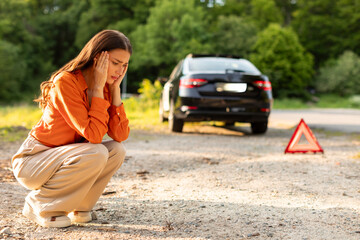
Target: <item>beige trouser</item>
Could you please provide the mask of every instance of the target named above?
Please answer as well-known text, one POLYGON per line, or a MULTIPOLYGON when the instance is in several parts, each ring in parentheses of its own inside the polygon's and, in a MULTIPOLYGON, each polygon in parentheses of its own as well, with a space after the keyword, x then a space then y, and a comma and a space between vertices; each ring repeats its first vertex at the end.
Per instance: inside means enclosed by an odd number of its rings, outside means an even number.
POLYGON ((100 144, 84 143, 71 144, 52 148, 45 146, 32 137, 30 135, 24 142, 17 153, 12 157, 12 165, 14 174, 19 183, 32 191, 28 195, 25 200, 32 208, 35 213, 43 217, 66 215, 74 210, 79 211, 89 211, 93 208, 106 186, 112 176, 116 172, 123 162, 125 157, 125 149, 122 143, 114 141, 104 141, 100 144))

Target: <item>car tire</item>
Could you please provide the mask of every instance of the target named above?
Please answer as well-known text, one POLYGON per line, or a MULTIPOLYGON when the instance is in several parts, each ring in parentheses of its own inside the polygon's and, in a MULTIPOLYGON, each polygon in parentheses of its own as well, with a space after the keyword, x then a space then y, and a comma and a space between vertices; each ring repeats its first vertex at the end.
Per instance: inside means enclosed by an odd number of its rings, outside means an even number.
POLYGON ((231 121, 232 122, 228 121, 226 122, 225 123, 226 128, 227 127, 231 127, 235 125, 235 122, 231 121))
POLYGON ((174 103, 172 102, 170 107, 170 111, 168 120, 169 124, 169 129, 173 132, 182 132, 184 123, 184 121, 180 119, 176 118, 175 114, 175 110, 174 103))
POLYGON ((268 127, 268 122, 266 121, 262 122, 255 122, 251 123, 251 129, 253 134, 261 134, 266 132, 268 127))
POLYGON ((161 99, 160 98, 159 105, 159 118, 160 122, 166 122, 168 119, 165 117, 164 116, 163 103, 161 99))

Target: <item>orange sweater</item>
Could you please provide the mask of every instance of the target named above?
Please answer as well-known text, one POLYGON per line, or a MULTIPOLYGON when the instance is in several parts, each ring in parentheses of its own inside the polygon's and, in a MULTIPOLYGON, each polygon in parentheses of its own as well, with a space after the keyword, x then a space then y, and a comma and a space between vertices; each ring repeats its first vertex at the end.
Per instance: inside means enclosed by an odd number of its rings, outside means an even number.
POLYGON ((123 104, 118 107, 111 105, 111 97, 107 83, 104 89, 104 99, 93 97, 91 103, 91 107, 89 106, 87 92, 87 85, 81 71, 77 69, 74 73, 64 72, 60 74, 55 78, 54 83, 49 93, 49 100, 47 105, 39 122, 32 129, 30 133, 33 137, 46 146, 54 147, 69 144, 83 142, 100 143, 106 133, 114 140, 120 142, 127 139, 130 131, 128 124, 129 122, 126 116, 123 104))

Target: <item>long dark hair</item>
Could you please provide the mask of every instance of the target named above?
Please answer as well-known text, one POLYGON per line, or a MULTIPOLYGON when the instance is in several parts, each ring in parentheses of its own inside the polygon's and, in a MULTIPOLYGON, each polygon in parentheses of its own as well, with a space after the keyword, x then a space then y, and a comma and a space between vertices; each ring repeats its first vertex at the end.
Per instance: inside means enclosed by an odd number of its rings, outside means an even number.
POLYGON ((103 51, 109 51, 115 49, 122 49, 127 51, 132 55, 132 47, 130 42, 128 38, 122 33, 118 31, 114 30, 103 30, 90 39, 77 56, 51 75, 50 79, 46 81, 42 82, 40 86, 41 92, 40 96, 36 99, 34 101, 39 103, 39 106, 43 109, 46 107, 51 87, 56 76, 63 71, 72 72, 79 69, 83 70, 93 65, 93 63, 95 56, 103 51))

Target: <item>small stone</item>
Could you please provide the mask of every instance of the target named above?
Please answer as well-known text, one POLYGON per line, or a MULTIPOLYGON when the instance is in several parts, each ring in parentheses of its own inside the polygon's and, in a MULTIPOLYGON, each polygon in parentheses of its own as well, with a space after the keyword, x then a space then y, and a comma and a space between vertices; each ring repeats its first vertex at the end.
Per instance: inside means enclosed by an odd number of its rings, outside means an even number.
POLYGON ((97 216, 95 212, 91 212, 92 221, 93 220, 97 220, 97 216))
POLYGON ((11 234, 10 227, 7 227, 3 228, 0 232, 0 234, 5 234, 10 235, 11 234))
POLYGON ((246 236, 251 237, 260 236, 260 233, 251 233, 253 234, 249 234, 246 236))

